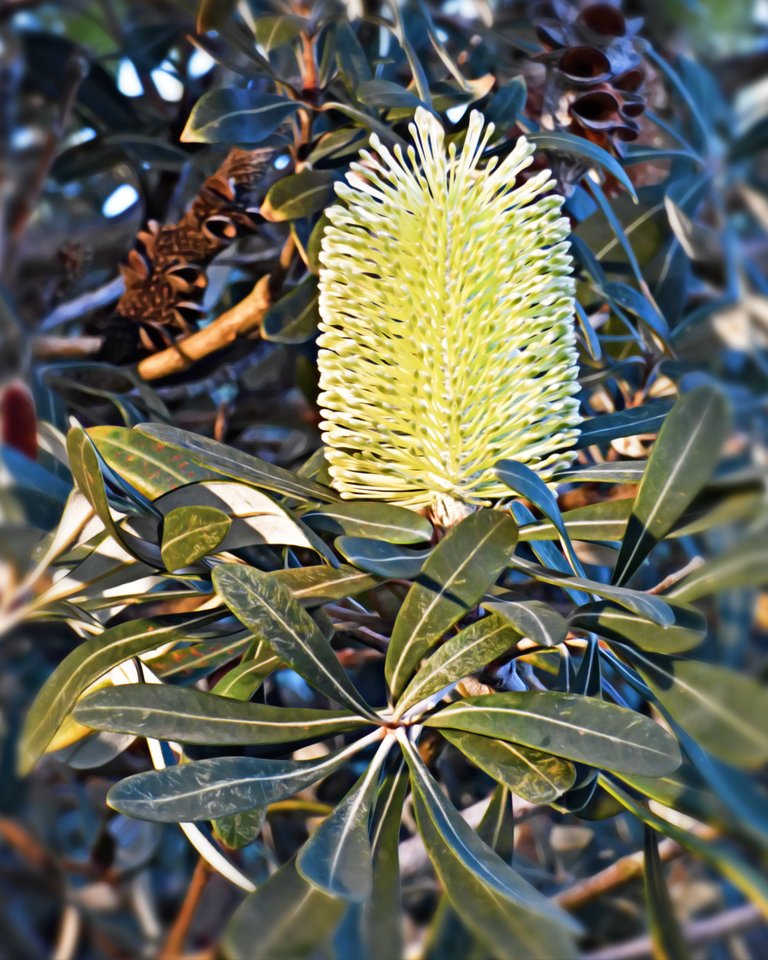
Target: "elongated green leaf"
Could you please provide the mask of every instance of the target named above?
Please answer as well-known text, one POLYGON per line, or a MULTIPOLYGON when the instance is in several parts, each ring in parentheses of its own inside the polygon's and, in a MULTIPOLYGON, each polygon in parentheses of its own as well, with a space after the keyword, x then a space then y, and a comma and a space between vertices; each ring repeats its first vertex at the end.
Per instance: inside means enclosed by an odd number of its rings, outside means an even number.
POLYGON ((305 880, 296 870, 294 861, 289 861, 259 887, 256 892, 248 896, 235 913, 224 934, 223 949, 227 960, 294 960, 298 957, 310 956, 329 939, 345 909, 344 902, 329 896, 305 880))
POLYGON ((681 828, 653 813, 620 788, 610 777, 599 774, 600 785, 626 809, 647 825, 671 838, 712 866, 730 880, 733 885, 759 906, 764 915, 768 917, 768 881, 763 874, 733 852, 730 846, 722 842, 700 838, 695 834, 681 828))
POLYGON ((573 785, 575 778, 575 769, 571 763, 561 758, 522 746, 484 736, 480 736, 464 731, 441 729, 443 736, 480 768, 498 782, 506 785, 516 794, 533 803, 548 803, 564 793, 573 785))
POLYGON ((646 826, 644 838, 644 886, 645 898, 648 911, 651 936, 654 946, 654 960, 687 960, 689 955, 677 919, 667 886, 658 847, 657 835, 650 826, 646 826))
POLYGON ((275 579, 251 567, 234 564, 218 566, 213 575, 214 586, 226 604, 244 625, 259 637, 266 640, 277 655, 305 677, 307 681, 333 699, 370 718, 378 719, 353 686, 325 638, 309 615, 293 598, 288 590, 275 579))
POLYGON ((377 754, 376 758, 333 812, 321 823, 302 848, 297 859, 297 869, 305 878, 328 893, 358 903, 370 898, 373 886, 373 866, 369 824, 371 806, 376 790, 380 764, 392 743, 391 738, 377 754))
POLYGON ((667 596, 676 600, 689 603, 710 595, 739 588, 762 586, 768 583, 768 530, 761 529, 754 534, 741 539, 730 549, 720 556, 707 561, 668 591, 667 596))
POLYGON ((351 754, 349 748, 315 761, 299 761, 245 757, 226 757, 189 762, 166 768, 133 775, 119 782, 110 791, 106 800, 112 808, 129 816, 159 822, 187 822, 216 819, 240 812, 261 808, 299 792, 338 769, 351 754))
POLYGON ((673 405, 668 401, 656 401, 651 403, 618 412, 596 416, 584 422, 580 428, 580 435, 575 444, 576 448, 583 448, 596 444, 603 444, 623 437, 658 432, 673 405))
POLYGON ((570 560, 573 569, 578 575, 585 576, 584 569, 575 553, 566 529, 555 497, 547 486, 536 473, 524 464, 509 460, 499 462, 496 468, 496 473, 500 480, 512 490, 530 501, 548 518, 558 531, 564 549, 570 560))
POLYGON ((389 960, 393 956, 399 957, 403 955, 402 943, 403 937, 401 916, 402 912, 398 848, 402 811, 409 780, 405 764, 401 759, 400 766, 386 776, 381 785, 377 797, 372 820, 371 843, 373 854, 373 887, 370 901, 362 906, 362 939, 366 953, 373 960, 389 960))
POLYGON ((312 528, 334 534, 377 539, 393 544, 409 544, 429 541, 432 535, 432 527, 428 520, 415 512, 399 506, 372 502, 354 501, 317 508, 303 515, 302 519, 312 528))
POLYGON ((712 474, 728 429, 728 410, 724 395, 709 386, 702 386, 684 396, 671 411, 659 434, 635 499, 634 506, 614 572, 614 583, 623 584, 633 575, 654 545, 671 529, 712 474))
POLYGON ((566 482, 579 481, 593 483, 627 484, 640 483, 646 466, 645 461, 633 461, 617 461, 593 464, 585 467, 578 466, 562 471, 555 475, 555 479, 559 482, 566 482))
POLYGON ((508 620, 496 613, 492 613, 462 630, 443 644, 424 662, 399 699, 395 715, 401 716, 416 704, 447 686, 484 667, 497 657, 510 650, 521 639, 521 634, 508 620))
POLYGON ((254 22, 254 32, 257 40, 267 53, 296 39, 307 26, 307 21, 301 17, 290 15, 257 17, 254 22))
POLYGON ((20 739, 19 765, 24 774, 32 768, 83 691, 109 671, 130 658, 166 644, 186 639, 185 630, 175 627, 166 627, 153 620, 137 620, 124 623, 84 642, 69 654, 59 665, 38 694, 27 715, 20 739))
POLYGON ((310 276, 299 284, 269 308, 262 321, 262 334, 265 339, 274 342, 286 344, 304 343, 311 339, 317 332, 319 317, 317 282, 315 277, 310 276))
POLYGON ((592 697, 554 692, 527 691, 470 697, 447 706, 426 720, 424 724, 441 729, 455 729, 518 743, 592 766, 616 771, 648 775, 662 775, 676 769, 681 759, 677 741, 657 723, 635 712, 592 697))
POLYGON ((657 596, 568 575, 536 565, 515 556, 510 563, 511 566, 537 580, 565 588, 578 588, 608 599, 630 611, 648 619, 660 626, 671 626, 675 619, 672 609, 664 600, 657 596))
POLYGON ((495 600, 482 602, 485 609, 495 612, 512 624, 521 635, 530 639, 541 646, 555 646, 564 641, 568 633, 568 623, 551 606, 539 601, 495 600))
POLYGON ((413 796, 418 825, 429 856, 451 902, 464 921, 494 948, 494 954, 514 960, 576 957, 576 952, 569 933, 575 928, 571 919, 540 894, 479 838, 452 806, 429 774, 415 751, 408 744, 406 754, 414 788, 413 796))
POLYGON ((99 426, 90 428, 86 431, 108 466, 146 497, 154 499, 180 486, 201 481, 217 479, 218 474, 214 471, 205 469, 184 455, 176 448, 144 435, 134 429, 114 426, 99 426))
POLYGON ((224 539, 231 526, 231 519, 222 511, 212 507, 192 506, 173 509, 163 519, 162 558, 167 570, 172 571, 192 565, 198 560, 214 552, 224 539))
POLYGON ((675 604, 670 606, 675 616, 675 623, 663 628, 651 621, 617 608, 608 602, 600 601, 580 607, 571 618, 570 623, 573 628, 596 634, 608 640, 628 641, 640 649, 646 651, 672 654, 687 651, 699 645, 705 637, 706 623, 702 615, 692 608, 675 604))
POLYGON ((290 512, 265 493, 246 484, 227 481, 205 481, 174 490, 154 501, 154 505, 166 518, 174 510, 187 505, 197 508, 208 508, 222 512, 231 518, 231 524, 219 546, 219 551, 229 551, 252 545, 265 544, 288 545, 309 548, 331 559, 331 555, 322 541, 307 527, 292 516, 290 512))
POLYGON ((752 678, 722 667, 696 661, 675 659, 646 653, 624 646, 622 651, 638 671, 670 716, 695 740, 716 757, 734 766, 759 767, 768 760, 768 738, 765 734, 763 719, 768 715, 768 690, 752 678))
POLYGON ((237 0, 201 0, 198 10, 196 28, 198 33, 205 33, 211 30, 217 29, 223 25, 227 19, 233 15, 237 5, 237 0))
POLYGON ((294 709, 244 702, 193 689, 153 684, 124 684, 97 691, 80 702, 75 710, 75 718, 84 725, 95 729, 135 734, 139 736, 197 744, 243 745, 252 744, 276 744, 321 739, 365 725, 365 721, 346 711, 332 711, 298 708, 294 709))
POLYGON ((140 561, 146 561, 147 557, 137 550, 135 539, 124 536, 113 518, 105 488, 98 456, 91 440, 82 428, 75 426, 69 432, 67 438, 67 451, 71 470, 78 487, 88 500, 110 536, 126 551, 140 561))
POLYGON ((336 501, 339 497, 330 488, 303 478, 289 471, 199 435, 163 424, 144 423, 135 428, 143 435, 155 439, 181 452, 198 464, 229 477, 257 487, 300 500, 336 501))
POLYGON ((517 539, 517 526, 509 515, 494 510, 482 510, 469 516, 451 530, 433 551, 407 596, 395 622, 385 664, 385 672, 393 697, 399 697, 418 662, 442 635, 477 603, 507 564, 517 539))
POLYGON ((637 195, 633 184, 619 162, 602 148, 579 136, 565 132, 547 132, 531 134, 529 138, 540 149, 575 157, 588 162, 590 166, 601 167, 607 171, 621 183, 633 199, 637 200, 637 195))
POLYGON ((300 108, 300 104, 287 98, 263 93, 259 90, 231 87, 222 87, 207 92, 195 104, 180 138, 182 142, 255 144, 264 140, 277 130, 283 122, 300 108))
POLYGON ((270 188, 260 210, 261 215, 266 219, 273 222, 287 221, 309 216, 323 209, 329 202, 333 194, 332 188, 335 176, 331 171, 305 170, 300 173, 283 177, 270 188))
POLYGON ((266 816, 266 810, 262 808, 255 808, 215 820, 213 826, 215 836, 226 848, 233 850, 239 850, 251 843, 257 838, 263 827, 266 816))
POLYGON ((379 577, 386 578, 415 579, 431 554, 431 550, 415 550, 395 544, 391 544, 384 541, 360 537, 341 536, 335 542, 335 546, 350 563, 362 570, 379 577))
POLYGON ((355 595, 375 587, 379 581, 374 577, 346 565, 336 568, 325 566, 312 566, 274 571, 271 576, 289 590, 294 600, 306 606, 310 606, 355 595))
POLYGON ((420 98, 399 84, 386 80, 374 79, 362 82, 356 92, 359 101, 367 106, 383 108, 396 107, 402 107, 415 109, 424 105, 420 98))
POLYGON ((245 701, 249 700, 261 686, 266 677, 283 665, 279 658, 275 656, 267 643, 263 640, 258 642, 256 648, 238 664, 221 677, 211 691, 214 695, 245 701))

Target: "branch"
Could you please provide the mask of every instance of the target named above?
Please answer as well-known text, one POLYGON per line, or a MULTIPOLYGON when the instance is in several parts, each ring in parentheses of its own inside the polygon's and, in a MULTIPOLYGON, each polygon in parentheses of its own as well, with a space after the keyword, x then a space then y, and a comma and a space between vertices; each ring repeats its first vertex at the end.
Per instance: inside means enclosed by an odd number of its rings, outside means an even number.
MULTIPOLYGON (((759 908, 751 904, 746 904, 709 918, 690 923, 683 928, 683 936, 689 947, 697 947, 735 935, 754 927, 765 920, 759 908)), ((642 936, 618 945, 601 949, 583 955, 583 960, 643 960, 653 955, 653 944, 650 937, 642 936)))
POLYGON ((209 865, 201 858, 197 862, 183 903, 164 944, 158 956, 159 960, 177 960, 182 956, 184 944, 191 924, 211 872, 209 865))
POLYGON ((258 281, 249 295, 204 328, 163 350, 140 361, 137 368, 139 375, 146 381, 156 380, 186 370, 196 362, 232 343, 236 339, 258 329, 270 304, 269 277, 265 276, 258 281))

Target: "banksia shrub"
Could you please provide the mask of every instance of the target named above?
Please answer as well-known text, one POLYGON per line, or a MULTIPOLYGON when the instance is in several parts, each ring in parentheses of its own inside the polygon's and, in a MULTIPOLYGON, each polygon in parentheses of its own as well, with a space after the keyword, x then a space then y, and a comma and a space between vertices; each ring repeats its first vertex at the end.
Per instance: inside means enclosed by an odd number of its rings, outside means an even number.
POLYGON ((566 222, 548 170, 520 183, 520 174, 530 165, 533 148, 523 137, 500 164, 494 157, 483 167, 480 159, 495 130, 473 113, 462 149, 448 143, 439 120, 421 108, 410 127, 413 142, 406 151, 386 148, 375 134, 337 193, 341 202, 329 209, 321 256, 320 291, 321 331, 319 361, 324 440, 333 483, 344 498, 382 499, 416 509, 428 508, 441 519, 510 495, 493 470, 501 459, 518 459, 538 471, 545 480, 571 460, 570 448, 578 434, 577 369, 573 324, 574 302, 566 222))

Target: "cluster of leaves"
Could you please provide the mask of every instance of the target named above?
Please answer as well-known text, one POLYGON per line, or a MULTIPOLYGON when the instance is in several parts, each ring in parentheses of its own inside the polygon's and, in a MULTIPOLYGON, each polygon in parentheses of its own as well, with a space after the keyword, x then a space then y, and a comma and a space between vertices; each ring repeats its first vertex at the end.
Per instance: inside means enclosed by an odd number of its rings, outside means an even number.
POLYGON ((355 18, 342 4, 189 3, 129 5, 132 18, 117 37, 98 3, 66 16, 61 37, 45 4, 34 26, 17 29, 26 64, 24 108, 59 94, 74 60, 88 58, 87 80, 74 81, 42 214, 17 252, 16 303, 2 301, 0 319, 39 332, 102 333, 118 294, 112 281, 143 220, 174 221, 230 147, 276 151, 255 235, 209 284, 204 305, 212 310, 234 304, 257 278, 269 273, 276 296, 257 342, 234 343, 209 364, 152 389, 136 375, 134 347, 113 324, 100 362, 53 361, 35 371, 41 451, 37 462, 4 447, 3 554, 16 572, 3 603, 4 629, 45 630, 69 651, 37 695, 19 740, 20 765, 28 773, 45 752, 80 772, 103 767, 132 775, 112 786, 108 804, 126 816, 180 824, 200 854, 246 890, 264 874, 263 826, 291 808, 326 815, 312 832, 296 829, 280 848, 282 866, 245 899, 225 933, 231 956, 305 954, 331 939, 345 955, 393 957, 401 953, 399 840, 418 832, 445 894, 432 926, 430 954, 438 959, 446 942, 504 957, 571 956, 578 933, 570 917, 534 888, 509 835, 514 801, 595 824, 624 811, 646 827, 647 905, 658 947, 675 956, 677 940, 655 841, 662 832, 701 858, 765 910, 768 891, 753 862, 768 837, 763 794, 750 774, 768 760, 768 745, 755 719, 765 712, 765 690, 744 672, 716 665, 730 636, 733 667, 755 663, 748 650, 749 612, 728 605, 734 592, 763 587, 767 576, 763 480, 736 439, 719 461, 728 428, 724 391, 742 436, 759 429, 761 357, 749 351, 764 294, 764 191, 759 168, 765 121, 733 137, 734 116, 708 71, 685 57, 668 58, 642 45, 650 103, 638 140, 618 154, 548 122, 533 10, 502 4, 492 23, 435 3, 388 4, 355 18), (386 144, 399 143, 419 105, 440 114, 449 141, 462 142, 470 105, 498 126, 489 151, 504 154, 524 132, 567 184, 578 287, 583 422, 577 464, 557 477, 559 499, 520 463, 497 465, 512 501, 510 512, 480 510, 444 535, 423 517, 392 505, 341 501, 329 484, 314 425, 318 251, 335 185, 374 130, 386 144), (74 221, 99 234, 91 266, 67 293, 85 296, 91 312, 61 303, 33 250, 57 223, 66 239, 74 221), (107 231, 95 210, 119 180, 134 184, 143 203, 107 231), (468 826, 450 769, 472 769, 474 796, 493 793, 480 827, 468 826), (184 86, 179 104, 163 103, 151 78, 162 67, 184 86), (117 64, 129 61, 144 84, 142 97, 126 97, 116 81, 117 64), (202 77, 193 74, 188 34, 216 65, 202 77), (688 817, 714 827, 730 840, 707 840, 688 817), (136 738, 146 739, 154 771, 134 773, 145 756, 136 738), (167 424, 215 431, 221 444, 167 424), (92 426, 65 431, 69 411, 92 426))
MULTIPOLYGON (((388 950, 399 941, 397 842, 403 797, 409 789, 419 831, 450 902, 466 924, 501 957, 573 955, 573 925, 463 821, 427 768, 434 754, 450 744, 498 783, 491 815, 502 817, 509 794, 592 819, 626 810, 708 859, 747 895, 765 904, 768 893, 760 876, 725 846, 706 842, 647 805, 649 800, 697 817, 702 811, 688 799, 707 781, 720 790, 706 801, 736 833, 759 829, 760 796, 747 779, 734 790, 733 767, 757 768, 768 759, 768 744, 752 719, 768 706, 763 688, 743 675, 688 656, 704 639, 706 622, 692 603, 719 589, 765 580, 766 539, 759 524, 747 541, 658 592, 641 591, 629 585, 651 551, 666 539, 709 527, 742 479, 713 474, 729 422, 720 393, 704 386, 683 397, 667 416, 647 463, 618 461, 570 471, 561 480, 635 484, 635 497, 561 513, 548 488, 526 467, 506 460, 497 471, 516 499, 508 512, 481 509, 438 539, 427 520, 403 508, 361 501, 343 502, 309 470, 293 474, 211 441, 163 425, 71 431, 68 456, 78 485, 46 559, 65 569, 28 615, 65 619, 85 637, 53 673, 29 712, 21 740, 22 765, 28 771, 43 751, 78 739, 76 725, 128 737, 102 740, 101 763, 139 737, 173 744, 173 759, 157 755, 157 770, 128 777, 113 787, 107 801, 125 815, 164 822, 210 821, 223 844, 237 849, 256 838, 268 809, 351 763, 363 768, 356 782, 286 866, 244 901, 226 937, 231 955, 244 956, 267 917, 282 931, 277 911, 297 920, 296 895, 314 922, 285 937, 330 936, 349 902, 374 905, 356 914, 356 934, 373 944, 386 917, 388 950), (302 676, 330 708, 297 708, 250 702, 269 676, 288 668, 302 676), (144 601, 151 586, 153 598, 197 599, 194 615, 133 619, 102 630, 103 615, 144 601), (590 578, 573 547, 578 542, 615 543, 613 574, 607 583, 590 578), (340 654, 367 647, 382 671, 366 697, 341 665, 340 654), (194 760, 188 745, 242 747, 245 752, 194 760), (330 740, 337 743, 310 760, 291 757, 298 745, 330 740), (488 683, 480 695, 467 695, 466 678, 475 674, 488 683), (130 683, 117 669, 128 661, 137 664, 130 683)), ((610 416, 585 425, 582 445, 635 432, 642 408, 631 418, 610 416)))

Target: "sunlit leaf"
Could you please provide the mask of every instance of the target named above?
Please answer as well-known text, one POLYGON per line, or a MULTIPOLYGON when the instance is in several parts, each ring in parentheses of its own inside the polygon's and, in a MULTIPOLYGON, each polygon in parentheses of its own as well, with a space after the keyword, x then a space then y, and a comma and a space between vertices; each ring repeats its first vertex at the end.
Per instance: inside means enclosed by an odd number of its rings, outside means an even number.
POLYGON ((482 510, 469 516, 450 530, 428 558, 416 582, 411 588, 395 621, 385 666, 385 672, 393 695, 398 698, 419 661, 444 632, 471 610, 508 562, 517 538, 517 527, 511 517, 498 511, 482 510))
POLYGON ((317 508, 304 514, 301 519, 315 529, 333 534, 376 539, 393 544, 411 544, 429 541, 432 535, 432 526, 427 519, 412 511, 396 505, 374 502, 352 501, 317 508))
POLYGON ((206 93, 195 104, 180 138, 183 142, 256 144, 264 140, 276 131, 285 120, 300 108, 300 104, 280 96, 265 93, 254 88, 220 87, 206 93))
POLYGON ((661 775, 675 769, 680 764, 680 754, 676 740, 657 723, 633 711, 595 698, 555 692, 526 691, 469 697, 445 707, 424 721, 426 725, 440 729, 455 729, 517 743, 599 768, 648 775, 661 775))
POLYGON ((166 569, 173 571, 192 565, 198 560, 214 552, 224 539, 231 526, 231 519, 226 513, 215 508, 202 506, 189 506, 174 509, 164 516, 162 546, 162 556, 166 569))

